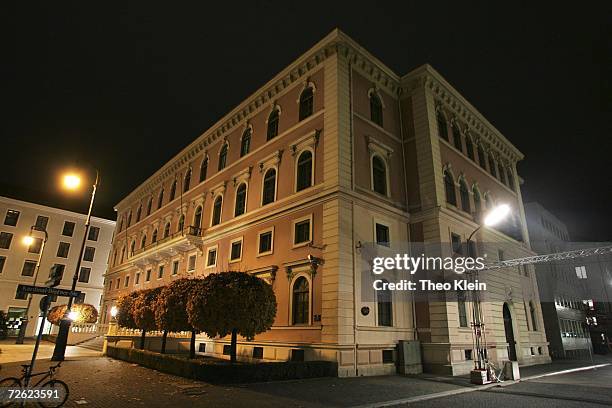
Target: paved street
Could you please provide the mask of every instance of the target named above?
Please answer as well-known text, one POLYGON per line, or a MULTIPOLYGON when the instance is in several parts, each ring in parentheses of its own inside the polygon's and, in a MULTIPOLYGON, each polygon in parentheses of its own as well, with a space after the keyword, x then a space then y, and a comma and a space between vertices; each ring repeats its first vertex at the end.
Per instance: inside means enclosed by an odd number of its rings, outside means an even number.
MULTIPOLYGON (((84 355, 70 358, 64 364, 58 376, 70 385, 69 407, 83 406, 96 407, 142 406, 151 407, 185 406, 204 407, 370 407, 384 405, 427 407, 465 406, 502 407, 508 406, 581 407, 612 405, 612 367, 534 379, 511 385, 480 390, 467 382, 466 378, 456 377, 452 378, 427 375, 412 377, 389 376, 340 379, 320 379, 253 384, 236 386, 216 386, 161 373, 135 365, 103 357, 90 357, 84 355), (398 402, 412 397, 413 402, 409 404, 398 402), (423 398, 430 398, 424 401, 413 401, 423 398), (459 393, 450 397, 447 393, 459 393)), ((562 363, 557 365, 525 368, 523 375, 541 374, 547 371, 576 367, 577 363, 562 363)), ((19 362, 3 364, 0 377, 14 375, 19 372, 19 362)), ((47 360, 38 362, 38 369, 43 369, 51 363, 47 360)))

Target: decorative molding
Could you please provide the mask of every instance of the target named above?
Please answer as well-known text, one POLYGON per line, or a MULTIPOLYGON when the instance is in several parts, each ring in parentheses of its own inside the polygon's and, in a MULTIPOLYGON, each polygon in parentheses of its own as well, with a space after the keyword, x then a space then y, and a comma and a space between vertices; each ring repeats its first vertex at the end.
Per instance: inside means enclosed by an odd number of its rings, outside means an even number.
POLYGON ((318 146, 319 141, 322 130, 320 129, 316 129, 305 136, 295 141, 295 143, 291 145, 290 150, 291 148, 291 153, 294 159, 297 153, 307 148, 312 148, 314 151, 317 145, 318 146))
POLYGON ((252 173, 252 166, 249 166, 249 167, 243 170, 236 174, 232 177, 233 185, 235 187, 240 183, 243 181, 249 181, 252 173))
POLYGON ((267 157, 260 161, 258 167, 259 167, 259 171, 261 174, 265 170, 270 167, 277 166, 281 163, 284 150, 280 149, 278 150, 267 157))
POLYGON ((367 146, 370 155, 374 154, 378 154, 384 157, 390 158, 394 151, 391 147, 381 142, 375 138, 371 136, 366 136, 367 146))
POLYGON ((277 272, 279 268, 277 265, 272 265, 265 267, 256 269, 248 271, 248 273, 262 279, 272 286, 276 278, 277 272))
POLYGON ((308 272, 313 280, 317 272, 318 267, 324 263, 323 259, 308 255, 307 258, 291 262, 283 263, 289 283, 297 273, 302 272, 302 270, 297 271, 294 269, 304 269, 304 267, 308 267, 308 272))

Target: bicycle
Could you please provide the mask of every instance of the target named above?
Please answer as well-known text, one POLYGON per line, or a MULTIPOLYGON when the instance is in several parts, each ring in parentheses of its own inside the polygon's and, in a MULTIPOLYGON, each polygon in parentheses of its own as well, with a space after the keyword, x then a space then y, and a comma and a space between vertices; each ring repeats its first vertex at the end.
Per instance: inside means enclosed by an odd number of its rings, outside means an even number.
MULTIPOLYGON (((0 389, 9 388, 23 388, 23 380, 28 379, 28 387, 44 388, 50 390, 57 390, 57 395, 60 396, 61 401, 37 401, 36 404, 41 407, 46 408, 50 408, 61 407, 67 401, 69 393, 69 389, 66 383, 58 379, 54 379, 55 372, 59 367, 60 369, 61 361, 57 365, 49 367, 48 371, 30 374, 28 373, 30 365, 29 364, 21 365, 22 369, 22 375, 20 378, 12 377, 8 377, 0 381, 0 389), (32 385, 31 378, 40 376, 44 376, 39 381, 32 385), (48 377, 51 380, 44 382, 48 377)), ((13 406, 19 406, 23 404, 23 402, 15 402, 9 401, 7 402, 0 402, 0 408, 7 408, 13 406)))

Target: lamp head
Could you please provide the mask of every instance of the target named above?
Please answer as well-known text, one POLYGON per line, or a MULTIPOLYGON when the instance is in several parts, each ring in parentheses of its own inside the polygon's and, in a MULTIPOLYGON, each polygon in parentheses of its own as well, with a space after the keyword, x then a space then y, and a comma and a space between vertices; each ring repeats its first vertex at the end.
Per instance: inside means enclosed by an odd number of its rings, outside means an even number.
POLYGON ((110 312, 111 315, 114 319, 117 316, 118 310, 116 306, 112 306, 110 312))
POLYGON ((81 179, 80 178, 77 174, 73 173, 68 173, 63 176, 63 184, 64 188, 71 190, 75 190, 79 187, 81 183, 81 179))
POLYGON ((510 212, 510 206, 506 204, 500 204, 491 210, 486 216, 483 223, 487 226, 493 226, 498 224, 506 218, 510 212))
POLYGON ((32 236, 28 235, 24 237, 22 241, 24 245, 29 247, 30 246, 34 243, 34 238, 32 236))

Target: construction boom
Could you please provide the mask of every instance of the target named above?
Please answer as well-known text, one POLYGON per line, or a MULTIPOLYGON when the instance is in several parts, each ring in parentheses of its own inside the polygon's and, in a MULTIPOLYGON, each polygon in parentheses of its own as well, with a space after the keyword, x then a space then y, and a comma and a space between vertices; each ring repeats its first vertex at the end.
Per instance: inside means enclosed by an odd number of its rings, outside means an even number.
MULTIPOLYGON (((481 270, 467 276, 473 280, 478 277, 478 272, 495 270, 523 265, 569 260, 599 255, 612 254, 612 245, 603 247, 582 249, 556 253, 506 260, 488 264, 481 270)), ((476 289, 472 293, 473 308, 472 306, 472 321, 474 348, 476 352, 476 358, 474 361, 474 370, 482 370, 487 372, 488 383, 494 380, 491 377, 490 364, 486 351, 487 347, 486 340, 485 323, 483 322, 482 309, 480 303, 480 297, 476 289)))

